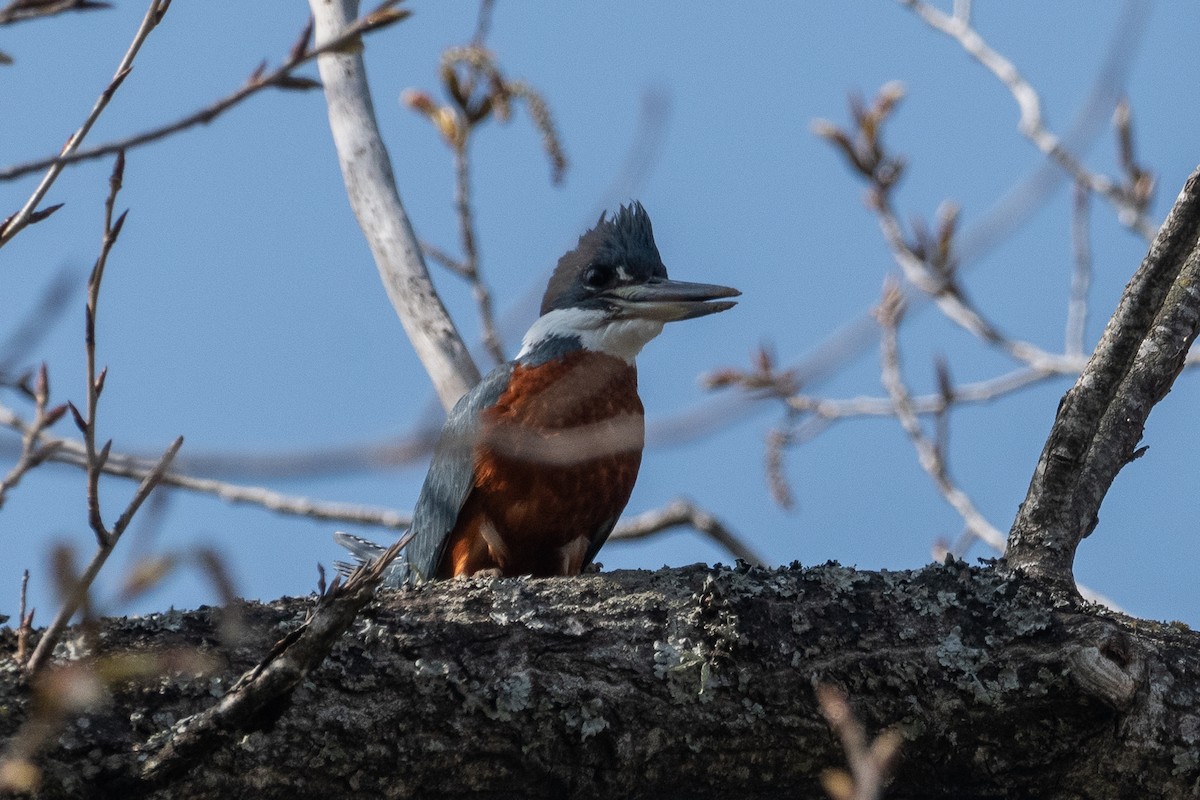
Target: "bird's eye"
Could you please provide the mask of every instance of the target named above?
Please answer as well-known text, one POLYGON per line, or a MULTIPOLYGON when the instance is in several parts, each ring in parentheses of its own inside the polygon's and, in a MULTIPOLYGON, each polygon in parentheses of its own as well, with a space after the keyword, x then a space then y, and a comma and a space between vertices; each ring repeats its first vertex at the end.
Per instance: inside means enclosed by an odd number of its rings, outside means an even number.
POLYGON ((583 275, 583 283, 590 288, 597 289, 604 288, 612 284, 616 275, 615 270, 610 266, 601 264, 589 266, 585 271, 583 275))

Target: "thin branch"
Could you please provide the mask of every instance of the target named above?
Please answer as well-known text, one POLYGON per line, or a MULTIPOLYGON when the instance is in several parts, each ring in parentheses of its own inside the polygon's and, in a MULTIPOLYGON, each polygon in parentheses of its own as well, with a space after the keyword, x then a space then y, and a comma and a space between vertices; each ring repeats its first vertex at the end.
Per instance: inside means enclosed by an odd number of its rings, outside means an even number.
POLYGON ((956 276, 960 266, 956 240, 959 213, 953 204, 944 203, 938 212, 936 225, 932 231, 919 221, 914 223, 912 239, 906 235, 892 202, 893 191, 903 173, 904 159, 891 153, 884 145, 882 137, 885 127, 904 96, 904 87, 895 81, 881 87, 870 106, 857 97, 851 97, 852 130, 847 131, 826 120, 817 120, 811 125, 815 134, 827 140, 841 152, 851 166, 868 184, 867 204, 876 215, 887 246, 909 282, 935 302, 942 313, 950 320, 989 345, 1000 348, 1013 358, 1033 366, 1053 360, 1054 356, 1029 342, 1010 338, 980 313, 968 299, 956 276))
MULTIPOLYGON (((1128 1, 1116 24, 1090 88, 1064 140, 1067 147, 1082 152, 1090 148, 1099 130, 1098 121, 1109 115, 1108 109, 1126 82, 1135 53, 1145 30, 1146 6, 1128 1)), ((1024 225, 1053 197, 1063 174, 1060 168, 1047 161, 1014 182, 1006 193, 979 219, 957 237, 960 268, 976 262, 1024 225)), ((664 418, 649 421, 646 440, 652 444, 691 442, 724 430, 755 413, 757 397, 729 394, 712 398, 664 418)), ((878 327, 869 308, 835 329, 800 358, 790 362, 803 384, 810 387, 837 374, 855 362, 855 355, 878 345, 878 327)), ((814 431, 829 424, 818 418, 801 423, 810 439, 814 431)), ((913 295, 914 307, 926 297, 913 295)))
POLYGON ((987 69, 1008 88, 1020 110, 1018 128, 1039 150, 1059 164, 1076 182, 1105 197, 1116 208, 1120 222, 1149 241, 1155 236, 1156 227, 1145 215, 1144 206, 1138 203, 1125 188, 1105 176, 1090 172, 1062 144, 1061 140, 1047 129, 1042 118, 1040 98, 1038 93, 1009 60, 993 49, 971 25, 969 6, 956 7, 952 16, 920 0, 898 0, 901 4, 912 10, 927 24, 956 40, 965 51, 987 69))
POLYGON ((480 375, 433 286, 420 247, 398 193, 391 164, 378 129, 360 48, 329 49, 326 44, 345 36, 357 13, 358 0, 309 0, 314 17, 318 48, 325 50, 317 61, 327 100, 331 129, 351 205, 372 250, 383 283, 409 338, 430 377, 444 408, 448 409, 479 380, 480 375))
POLYGON ((1132 120, 1132 112, 1127 98, 1122 98, 1117 104, 1113 114, 1112 123, 1117 135, 1118 156, 1125 178, 1125 183, 1122 189, 1133 204, 1143 212, 1148 208, 1154 192, 1156 181, 1152 173, 1139 164, 1135 154, 1132 120))
POLYGON ((110 189, 105 202, 104 227, 101 249, 88 281, 85 345, 87 378, 86 406, 87 416, 84 420, 71 405, 77 424, 84 436, 86 458, 88 513, 89 523, 103 548, 113 536, 105 527, 100 511, 99 482, 102 462, 106 460, 111 443, 105 445, 103 459, 96 449, 95 438, 98 401, 103 389, 107 370, 96 373, 96 327, 99 293, 108 257, 120 234, 127 212, 123 213, 114 221, 113 217, 116 197, 122 187, 125 159, 123 151, 118 154, 110 178, 110 189))
MULTIPOLYGON (((86 569, 75 579, 73 569, 60 569, 60 577, 67 582, 62 605, 54 619, 43 634, 26 667, 27 674, 34 675, 49 660, 58 641, 71 619, 82 605, 86 614, 91 585, 141 505, 162 479, 183 442, 180 436, 171 444, 155 466, 142 480, 125 509, 109 530, 104 524, 100 511, 99 478, 111 448, 111 441, 97 451, 95 444, 98 402, 104 387, 106 371, 96 372, 96 325, 100 290, 109 254, 119 237, 127 211, 114 218, 115 202, 122 186, 125 160, 122 152, 116 160, 109 180, 109 189, 104 206, 104 225, 101 249, 89 278, 85 326, 85 347, 87 371, 87 418, 69 404, 76 423, 84 436, 84 457, 87 476, 87 502, 89 523, 97 539, 97 549, 86 569)), ((45 380, 39 380, 40 404, 44 405, 48 390, 45 380)))
POLYGON ((265 89, 306 90, 318 88, 320 84, 311 79, 293 75, 296 69, 324 54, 352 49, 363 35, 403 19, 408 13, 388 9, 398 1, 392 0, 383 4, 375 11, 351 22, 337 35, 312 48, 306 47, 311 28, 305 27, 302 39, 280 66, 267 73, 262 64, 251 74, 244 85, 229 95, 202 109, 173 122, 118 140, 93 147, 16 165, 0 170, 0 181, 8 181, 48 167, 61 169, 65 165, 92 160, 147 144, 198 125, 209 123, 225 112, 265 89))
POLYGON ((716 517, 688 500, 679 498, 662 508, 645 512, 624 520, 611 533, 609 541, 627 541, 641 539, 677 527, 690 527, 711 539, 735 557, 753 565, 762 565, 767 562, 749 546, 745 543, 716 517))
POLYGON ((34 617, 34 611, 27 612, 27 594, 29 578, 29 569, 23 570, 20 593, 18 618, 19 624, 17 631, 17 645, 14 659, 19 668, 24 666, 28 655, 28 643, 34 617))
POLYGON ((465 279, 469 277, 467 268, 463 263, 432 243, 422 240, 420 243, 425 255, 446 269, 452 272, 457 276, 465 279))
POLYGON ((977 510, 967 494, 958 488, 950 476, 946 461, 936 445, 927 437, 911 404, 910 395, 901 375, 897 331, 903 308, 901 295, 895 285, 889 283, 885 287, 883 300, 880 305, 878 315, 881 331, 882 382, 893 402, 898 420, 916 449, 920 466, 933 480, 943 498, 959 513, 971 533, 998 551, 1004 552, 1006 537, 977 510))
POLYGON ((34 171, 49 166, 45 175, 23 207, 0 227, 0 248, 29 224, 38 206, 58 177, 66 163, 65 159, 75 153, 124 80, 132 69, 135 57, 149 35, 161 21, 172 0, 152 0, 127 51, 121 61, 112 79, 97 100, 88 116, 78 130, 70 137, 57 158, 26 171, 34 171))
POLYGON ((458 220, 462 258, 456 259, 427 246, 426 252, 469 282, 479 311, 483 344, 496 364, 505 360, 496 322, 491 291, 482 276, 471 196, 470 144, 475 133, 487 120, 495 119, 504 122, 511 118, 514 101, 523 100, 535 125, 542 134, 543 145, 551 161, 553 183, 560 183, 567 161, 547 105, 538 93, 526 82, 507 79, 501 72, 493 55, 481 44, 491 6, 485 2, 480 11, 480 26, 476 38, 469 46, 448 48, 442 55, 439 74, 450 103, 440 106, 427 91, 408 89, 401 95, 401 102, 428 118, 452 152, 455 172, 455 209, 458 220))
MULTIPOLYGON (((941 270, 937 261, 931 261, 930 256, 917 250, 905 239, 902 226, 888 198, 885 194, 875 208, 880 227, 890 251, 908 281, 931 297, 939 309, 947 318, 987 344, 1000 348, 1010 356, 1031 366, 1042 365, 1056 360, 1055 356, 1029 342, 1012 338, 1002 332, 998 326, 985 318, 967 297, 954 275, 957 265, 948 261, 941 270)), ((953 244, 947 240, 945 247, 951 248, 953 244)))
POLYGON ((506 359, 498 334, 491 292, 481 273, 471 198, 470 162, 468 149, 469 139, 464 138, 460 146, 455 148, 454 162, 456 179, 455 206, 459 221, 461 245, 465 256, 462 272, 470 283, 474 300, 479 310, 482 342, 495 364, 503 363, 506 359))
MULTIPOLYGON (((270 511, 324 521, 334 521, 400 530, 406 529, 412 520, 408 514, 385 508, 317 500, 307 497, 286 495, 263 487, 242 485, 167 471, 160 480, 162 485, 215 496, 230 503, 260 506, 270 511)), ((61 438, 41 433, 40 440, 51 452, 47 460, 86 469, 87 461, 85 447, 80 440, 61 438)), ((155 463, 116 452, 111 452, 100 468, 104 474, 141 481, 154 470, 155 463)), ((0 404, 0 426, 8 427, 28 437, 34 426, 0 404)))
POLYGON ((487 36, 491 28, 494 9, 494 0, 480 0, 480 6, 477 18, 476 29, 471 41, 473 46, 483 46, 487 36))
POLYGON ((801 411, 790 402, 800 389, 796 371, 778 368, 773 349, 763 344, 754 356, 751 370, 726 368, 717 370, 703 377, 704 383, 709 389, 734 385, 764 397, 773 397, 785 403, 785 420, 780 426, 767 432, 764 454, 764 471, 771 496, 781 508, 788 509, 794 507, 794 497, 784 469, 784 454, 786 449, 794 443, 794 434, 801 411))
POLYGON ((1088 310, 1088 295, 1091 283, 1092 265, 1089 231, 1089 190, 1082 184, 1076 182, 1072 210, 1071 235, 1073 258, 1073 264, 1065 330, 1065 354, 1072 357, 1083 357, 1084 351, 1088 310))
POLYGON ((103 544, 98 547, 93 557, 68 594, 54 619, 43 633, 26 667, 27 674, 34 675, 41 669, 51 656, 58 641, 74 614, 87 599, 92 583, 111 554, 133 515, 149 494, 158 484, 183 442, 183 437, 178 437, 166 450, 155 470, 144 479, 135 492, 134 496, 103 544))
POLYGON ((57 441, 45 437, 43 433, 56 423, 67 412, 67 406, 61 405, 52 409, 48 408, 49 396, 49 383, 47 367, 42 363, 34 388, 35 414, 33 422, 25 427, 22 433, 21 453, 12 469, 0 481, 0 509, 4 504, 8 491, 16 487, 27 472, 43 463, 54 455, 60 445, 57 441))
MULTIPOLYGON (((1017 391, 1055 377, 1066 376, 1076 377, 1086 362, 1080 357, 1076 360, 1061 359, 1035 367, 1021 367, 995 377, 955 386, 951 404, 958 405, 990 402, 1017 391)), ((788 398, 787 402, 798 411, 809 413, 823 420, 834 421, 858 417, 895 416, 896 410, 892 398, 863 396, 840 399, 822 398, 799 394, 788 398)), ((943 412, 948 406, 946 398, 939 392, 910 397, 910 405, 914 413, 921 415, 935 415, 943 412)))
POLYGON ((1137 448, 1150 411, 1165 395, 1184 366, 1200 325, 1200 230, 1200 169, 1191 175, 1137 272, 1128 284, 1099 344, 1073 388, 1065 395, 1010 535, 1007 566, 1071 592, 1074 555, 1079 542, 1095 528, 1101 503, 1120 469, 1145 451, 1137 448))
POLYGON ((784 457, 786 449, 795 443, 795 424, 789 415, 784 425, 771 429, 766 435, 766 445, 764 449, 764 470, 768 489, 772 498, 780 508, 787 510, 795 507, 795 498, 786 474, 784 457))
POLYGON ((12 0, 8 5, 0 9, 0 26, 47 17, 73 11, 88 11, 112 8, 111 3, 94 0, 12 0))

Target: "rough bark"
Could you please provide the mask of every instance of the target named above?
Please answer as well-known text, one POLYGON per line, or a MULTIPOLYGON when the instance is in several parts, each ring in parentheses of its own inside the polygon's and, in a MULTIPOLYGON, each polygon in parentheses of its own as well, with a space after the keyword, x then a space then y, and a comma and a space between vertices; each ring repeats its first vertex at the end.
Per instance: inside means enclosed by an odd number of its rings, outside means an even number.
MULTIPOLYGON (((577 579, 448 582, 380 596, 322 666, 310 673, 286 707, 263 709, 256 732, 234 735, 163 786, 140 783, 139 771, 167 727, 212 705, 234 679, 303 621, 314 600, 292 599, 245 607, 246 640, 230 652, 220 651, 215 609, 103 621, 99 652, 140 651, 197 646, 226 660, 222 669, 206 677, 178 674, 143 685, 121 685, 92 710, 72 715, 43 758, 43 797, 686 797, 819 797, 819 771, 843 764, 843 756, 814 704, 815 681, 841 686, 869 729, 900 725, 906 742, 888 797, 1190 797, 1200 790, 1200 636, 1180 624, 1160 625, 1049 597, 1033 581, 959 563, 911 572, 864 572, 836 566, 771 570, 694 567, 654 572, 618 572, 577 579)), ((31 701, 11 668, 0 669, 0 735, 13 735, 30 715, 31 701)), ((7 665, 15 643, 7 632, 0 642, 7 665)))
POLYGON ((1010 567, 1074 592, 1073 563, 1077 545, 1096 527, 1102 502, 1118 472, 1143 452, 1137 449, 1151 410, 1168 392, 1182 368, 1200 327, 1200 169, 1191 174, 1138 270, 1134 274, 1087 365, 1059 405, 1056 418, 1011 532, 1005 558, 1010 567))

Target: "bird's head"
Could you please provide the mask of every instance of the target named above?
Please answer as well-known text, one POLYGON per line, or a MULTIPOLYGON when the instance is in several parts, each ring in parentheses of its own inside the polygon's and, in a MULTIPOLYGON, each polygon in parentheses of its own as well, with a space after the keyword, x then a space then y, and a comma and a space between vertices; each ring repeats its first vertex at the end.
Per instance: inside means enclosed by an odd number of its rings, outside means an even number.
POLYGON ((670 280, 654 241, 650 218, 640 203, 623 206, 610 219, 603 213, 597 225, 582 235, 576 247, 561 257, 543 298, 540 317, 526 336, 522 353, 555 338, 632 361, 642 347, 662 330, 664 323, 700 317, 732 308, 737 303, 720 299, 740 296, 739 290, 723 286, 670 280))

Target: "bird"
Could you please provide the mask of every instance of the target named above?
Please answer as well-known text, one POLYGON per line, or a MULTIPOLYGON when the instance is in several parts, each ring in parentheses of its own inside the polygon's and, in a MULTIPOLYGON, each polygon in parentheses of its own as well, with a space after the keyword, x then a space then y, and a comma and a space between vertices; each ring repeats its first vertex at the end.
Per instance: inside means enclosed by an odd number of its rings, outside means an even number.
MULTIPOLYGON (((448 414, 419 495, 403 553, 383 574, 383 585, 393 587, 452 577, 572 576, 589 566, 612 531, 633 490, 641 462, 644 437, 644 409, 637 390, 636 355, 671 322, 692 319, 731 309, 740 291, 726 286, 670 280, 656 244, 649 216, 640 202, 633 201, 610 216, 606 212, 558 262, 542 299, 539 318, 530 327, 515 358, 492 369, 448 414)), ((361 564, 376 558, 384 547, 340 531, 334 536, 361 564)), ((338 563, 339 571, 347 575, 356 564, 338 563)))

